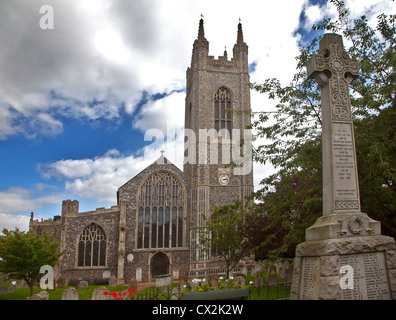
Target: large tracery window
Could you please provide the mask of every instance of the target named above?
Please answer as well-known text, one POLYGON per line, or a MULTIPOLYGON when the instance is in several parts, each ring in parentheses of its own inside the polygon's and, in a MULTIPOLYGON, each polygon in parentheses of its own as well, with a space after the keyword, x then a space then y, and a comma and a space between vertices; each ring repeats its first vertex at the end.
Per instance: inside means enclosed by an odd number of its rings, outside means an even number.
POLYGON ((231 93, 227 88, 222 87, 214 94, 214 121, 216 131, 223 129, 227 129, 230 134, 231 132, 231 104, 232 100, 231 93))
POLYGON ((105 266, 106 260, 106 239, 105 234, 102 228, 93 222, 92 224, 84 228, 83 232, 80 236, 78 244, 78 267, 88 267, 105 266))
POLYGON ((137 229, 137 249, 162 248, 172 248, 183 247, 184 201, 185 197, 182 185, 176 177, 170 173, 166 172, 158 172, 150 176, 143 184, 138 192, 137 229))

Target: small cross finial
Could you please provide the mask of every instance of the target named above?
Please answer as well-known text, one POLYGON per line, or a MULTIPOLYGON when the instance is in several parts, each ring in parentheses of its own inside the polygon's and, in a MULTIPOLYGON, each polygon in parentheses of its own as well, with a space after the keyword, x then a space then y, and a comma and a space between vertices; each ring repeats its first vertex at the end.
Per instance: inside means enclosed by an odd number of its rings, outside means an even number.
POLYGON ((160 151, 161 153, 161 157, 165 156, 164 155, 164 152, 166 151, 162 150, 160 151))
POLYGON ((204 16, 201 11, 201 19, 205 18, 204 17, 204 16))
POLYGON ((241 24, 242 20, 239 16, 239 21, 241 24))

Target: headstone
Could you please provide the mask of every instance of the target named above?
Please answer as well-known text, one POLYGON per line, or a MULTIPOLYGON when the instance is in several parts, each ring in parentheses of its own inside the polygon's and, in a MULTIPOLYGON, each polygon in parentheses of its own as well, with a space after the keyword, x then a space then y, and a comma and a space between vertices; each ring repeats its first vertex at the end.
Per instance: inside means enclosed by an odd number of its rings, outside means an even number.
POLYGON ((268 277, 268 285, 271 286, 276 286, 278 282, 278 279, 276 274, 272 273, 270 273, 268 277))
POLYGON ((48 292, 43 290, 44 291, 39 292, 38 295, 39 295, 45 300, 49 300, 49 294, 48 292))
POLYGON ((13 285, 12 283, 8 285, 7 288, 7 292, 10 293, 14 292, 16 287, 14 283, 13 285))
POLYGON ((269 269, 268 275, 269 273, 269 275, 273 274, 271 275, 275 275, 277 274, 277 270, 275 265, 272 265, 269 269))
POLYGON ((137 269, 136 267, 136 281, 138 282, 142 282, 142 268, 138 267, 137 269))
POLYGON ((2 285, 1 287, 0 285, 0 296, 2 296, 8 294, 8 291, 6 286, 2 285))
POLYGON ((235 287, 240 287, 244 288, 245 286, 245 277, 243 276, 237 276, 235 279, 235 287))
POLYGON ((138 282, 133 278, 129 280, 128 284, 128 288, 130 288, 132 292, 133 292, 133 291, 138 289, 138 282))
POLYGON ((26 298, 28 300, 46 300, 46 299, 42 297, 42 296, 38 294, 35 294, 31 296, 26 298))
POLYGON ((253 284, 257 287, 262 287, 264 284, 264 280, 262 276, 259 276, 255 278, 255 284, 253 284))
POLYGON ((102 287, 95 288, 92 294, 92 300, 109 300, 111 296, 111 292, 110 294, 105 294, 105 292, 109 293, 109 289, 106 288, 106 287, 100 286, 102 287))
POLYGON ((0 284, 6 281, 8 277, 9 276, 5 274, 1 274, 0 272, 0 284))
POLYGON ((285 282, 286 282, 288 286, 290 282, 291 284, 293 277, 293 273, 294 265, 293 263, 288 266, 288 269, 285 270, 285 282))
POLYGON ((314 225, 306 230, 306 241, 297 246, 294 265, 293 284, 291 290, 291 299, 324 299, 396 299, 396 280, 395 243, 393 238, 380 235, 380 222, 373 220, 361 211, 354 135, 349 92, 349 83, 360 74, 358 62, 351 59, 344 50, 341 36, 337 34, 325 34, 319 44, 319 53, 312 56, 307 65, 307 73, 310 78, 314 78, 321 87, 322 107, 322 146, 323 180, 323 214, 314 225))
POLYGON ((66 286, 66 282, 65 278, 61 277, 57 280, 56 284, 58 288, 59 287, 62 288, 66 286))
POLYGON ((157 276, 155 279, 156 279, 156 287, 170 287, 173 281, 172 276, 173 275, 168 274, 166 275, 157 276))
POLYGON ((208 283, 209 281, 209 284, 213 290, 218 290, 219 282, 218 278, 214 277, 210 277, 208 283))
POLYGON ((179 278, 179 271, 180 270, 176 269, 172 271, 173 278, 174 280, 178 280, 179 278))
POLYGON ((281 265, 279 271, 280 269, 279 274, 279 278, 285 278, 286 271, 289 267, 289 261, 284 261, 281 265))
POLYGON ((88 285, 88 281, 82 280, 81 282, 80 280, 77 286, 77 289, 87 289, 89 284, 88 285))
POLYGON ((47 291, 42 291, 37 294, 32 295, 31 297, 27 297, 27 300, 49 300, 49 295, 47 291))
POLYGON ((115 287, 117 283, 117 277, 115 275, 111 275, 109 279, 108 285, 110 286, 108 287, 115 287))
POLYGON ((63 291, 61 300, 79 300, 79 294, 78 290, 72 287, 68 288, 63 291))

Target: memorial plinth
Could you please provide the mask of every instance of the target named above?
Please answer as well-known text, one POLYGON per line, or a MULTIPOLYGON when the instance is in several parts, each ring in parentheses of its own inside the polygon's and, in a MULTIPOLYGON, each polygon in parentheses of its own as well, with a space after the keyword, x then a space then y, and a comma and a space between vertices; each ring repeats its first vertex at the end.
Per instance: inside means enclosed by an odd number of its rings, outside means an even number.
POLYGON ((359 75, 359 66, 357 61, 351 59, 344 50, 341 36, 337 34, 325 34, 319 44, 319 53, 311 57, 307 65, 308 77, 315 79, 321 88, 322 110, 322 151, 323 173, 323 214, 310 228, 306 229, 306 241, 297 246, 291 299, 396 299, 396 262, 395 243, 393 238, 381 235, 380 222, 374 220, 361 211, 353 125, 348 84, 359 75))

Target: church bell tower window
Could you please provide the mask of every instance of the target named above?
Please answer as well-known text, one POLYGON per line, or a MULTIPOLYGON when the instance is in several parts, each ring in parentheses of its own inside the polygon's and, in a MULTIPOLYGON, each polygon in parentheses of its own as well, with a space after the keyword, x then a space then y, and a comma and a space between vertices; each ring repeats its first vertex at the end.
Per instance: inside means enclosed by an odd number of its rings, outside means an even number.
POLYGON ((231 133, 232 124, 231 121, 231 108, 232 98, 230 90, 222 87, 217 90, 214 96, 214 120, 215 130, 218 131, 222 129, 227 129, 229 134, 231 133))

